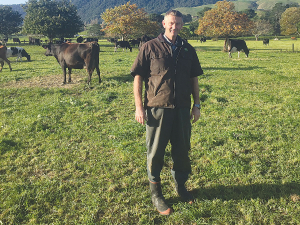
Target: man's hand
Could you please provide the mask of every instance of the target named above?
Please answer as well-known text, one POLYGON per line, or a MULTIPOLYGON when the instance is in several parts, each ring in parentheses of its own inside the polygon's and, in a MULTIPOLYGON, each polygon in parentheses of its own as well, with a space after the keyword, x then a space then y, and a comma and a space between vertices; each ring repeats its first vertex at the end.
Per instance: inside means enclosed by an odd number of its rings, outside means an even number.
POLYGON ((191 113, 191 117, 189 118, 193 121, 191 122, 194 123, 199 120, 200 116, 200 109, 198 109, 198 108, 194 106, 192 109, 191 113))
POLYGON ((136 121, 143 125, 145 124, 145 121, 147 121, 147 118, 145 110, 143 107, 138 107, 137 109, 136 107, 135 117, 136 121))

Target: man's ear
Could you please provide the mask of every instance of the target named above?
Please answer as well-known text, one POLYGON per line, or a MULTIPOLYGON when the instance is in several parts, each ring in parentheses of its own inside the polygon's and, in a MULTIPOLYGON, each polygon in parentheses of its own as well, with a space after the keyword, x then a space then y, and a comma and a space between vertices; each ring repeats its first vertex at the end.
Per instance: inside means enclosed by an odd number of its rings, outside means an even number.
POLYGON ((165 21, 163 19, 162 24, 165 29, 165 21))

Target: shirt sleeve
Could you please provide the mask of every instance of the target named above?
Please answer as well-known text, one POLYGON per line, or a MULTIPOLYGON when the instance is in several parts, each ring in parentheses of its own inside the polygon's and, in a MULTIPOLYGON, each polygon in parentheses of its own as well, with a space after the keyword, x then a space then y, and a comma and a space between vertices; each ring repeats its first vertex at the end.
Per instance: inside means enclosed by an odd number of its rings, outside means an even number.
POLYGON ((191 74, 191 78, 194 77, 199 76, 203 74, 203 71, 201 66, 196 52, 194 48, 192 46, 193 52, 192 50, 193 54, 192 52, 193 56, 192 67, 191 74))
POLYGON ((150 64, 148 59, 147 58, 145 44, 141 47, 141 48, 132 66, 130 71, 132 76, 135 77, 133 76, 139 75, 143 77, 144 78, 146 77, 150 70, 150 64))

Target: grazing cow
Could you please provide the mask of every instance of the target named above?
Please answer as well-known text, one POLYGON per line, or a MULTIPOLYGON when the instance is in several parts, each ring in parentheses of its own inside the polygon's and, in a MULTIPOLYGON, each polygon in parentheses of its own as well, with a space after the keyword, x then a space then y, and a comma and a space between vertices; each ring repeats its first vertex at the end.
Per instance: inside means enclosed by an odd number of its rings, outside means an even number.
POLYGON ((98 38, 86 38, 84 41, 85 43, 90 42, 98 42, 98 38))
POLYGON ((41 43, 40 39, 35 38, 31 37, 29 37, 29 45, 39 45, 39 47, 41 43))
POLYGON ((46 56, 54 56, 62 68, 64 77, 63 84, 66 84, 66 71, 67 67, 69 76, 68 82, 71 82, 71 73, 72 69, 81 69, 85 67, 89 75, 87 84, 90 85, 92 73, 96 69, 99 79, 99 83, 101 83, 100 73, 99 66, 99 46, 97 42, 90 42, 88 43, 71 43, 53 44, 51 43, 47 45, 43 45, 43 48, 47 50, 45 53, 46 56))
POLYGON ((111 38, 106 40, 112 43, 114 43, 118 41, 118 39, 116 38, 111 38))
POLYGON ((139 44, 141 40, 141 38, 137 38, 139 39, 133 39, 129 41, 130 45, 134 47, 137 45, 139 45, 139 44))
POLYGON ((263 39, 263 45, 269 45, 269 39, 263 39))
POLYGON ((17 41, 20 45, 21 43, 21 42, 19 38, 13 38, 13 42, 16 43, 17 41))
POLYGON ((203 42, 206 42, 206 37, 201 37, 200 40, 201 44, 203 42))
POLYGON ((115 53, 119 47, 123 48, 123 52, 125 47, 126 51, 127 51, 127 49, 131 50, 129 51, 132 52, 132 48, 129 43, 128 41, 118 41, 116 42, 115 43, 115 51, 114 49, 115 53))
POLYGON ((148 41, 151 41, 149 40, 154 39, 146 35, 143 35, 141 38, 140 44, 139 45, 139 49, 140 49, 142 45, 148 41))
POLYGON ((17 57, 16 61, 18 61, 18 60, 22 61, 22 57, 26 57, 28 62, 29 60, 30 62, 30 55, 26 52, 24 48, 20 47, 10 47, 12 48, 7 48, 6 58, 7 56, 7 58, 12 57, 17 57))
POLYGON ((76 41, 78 42, 76 43, 82 43, 84 39, 82 38, 84 37, 79 36, 81 37, 78 37, 76 41))
POLYGON ((0 72, 1 72, 4 64, 4 60, 9 66, 11 72, 12 71, 11 64, 10 66, 10 61, 8 60, 6 56, 7 52, 7 47, 2 45, 0 47, 0 59, 2 59, 0 62, 0 72))
POLYGON ((244 40, 236 39, 229 39, 225 41, 227 41, 229 56, 229 57, 233 57, 231 55, 232 52, 234 52, 238 51, 238 58, 239 58, 241 50, 242 51, 244 51, 247 58, 249 54, 249 50, 247 46, 245 41, 244 40))

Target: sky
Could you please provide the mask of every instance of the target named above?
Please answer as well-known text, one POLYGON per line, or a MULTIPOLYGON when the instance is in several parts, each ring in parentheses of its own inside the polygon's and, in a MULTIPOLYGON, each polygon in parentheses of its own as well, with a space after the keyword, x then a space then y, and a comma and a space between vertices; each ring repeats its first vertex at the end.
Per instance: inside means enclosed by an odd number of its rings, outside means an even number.
POLYGON ((20 4, 24 4, 28 1, 26 0, 0 0, 0 5, 5 5, 20 4))

